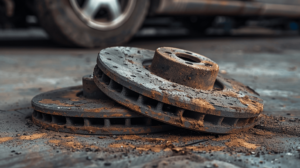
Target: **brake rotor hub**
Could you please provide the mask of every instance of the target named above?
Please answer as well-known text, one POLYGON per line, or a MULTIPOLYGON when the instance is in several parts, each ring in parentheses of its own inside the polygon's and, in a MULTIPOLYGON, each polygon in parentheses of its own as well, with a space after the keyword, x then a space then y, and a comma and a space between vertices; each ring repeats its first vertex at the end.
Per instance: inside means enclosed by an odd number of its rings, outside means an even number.
POLYGON ((35 124, 54 131, 66 132, 84 134, 141 134, 165 131, 173 129, 173 127, 144 116, 130 110, 120 105, 106 96, 95 84, 91 75, 87 75, 83 77, 83 85, 65 88, 47 92, 36 96, 32 100, 32 105, 34 109, 32 116, 33 121, 35 124))
POLYGON ((154 74, 168 80, 176 83, 194 88, 205 90, 209 90, 213 88, 215 82, 218 74, 219 68, 217 64, 208 58, 203 56, 199 54, 188 51, 175 48, 165 47, 161 47, 156 50, 155 53, 150 70, 154 74))
POLYGON ((121 47, 114 47, 101 50, 97 59, 97 65, 94 70, 94 80, 96 84, 105 94, 121 104, 137 112, 160 121, 173 125, 198 131, 214 133, 230 133, 248 129, 254 126, 257 116, 262 112, 263 106, 263 102, 255 91, 244 85, 231 79, 225 78, 218 74, 218 65, 208 58, 192 52, 175 48, 163 47, 157 49, 156 52, 139 48, 121 47))

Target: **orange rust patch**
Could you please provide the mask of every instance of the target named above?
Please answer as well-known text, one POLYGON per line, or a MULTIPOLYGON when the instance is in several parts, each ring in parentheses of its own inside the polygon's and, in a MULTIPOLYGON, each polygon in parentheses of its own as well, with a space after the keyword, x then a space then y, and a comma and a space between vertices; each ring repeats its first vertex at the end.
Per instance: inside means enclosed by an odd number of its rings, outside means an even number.
POLYGON ((109 145, 109 147, 114 148, 131 148, 142 151, 146 151, 159 152, 163 150, 164 151, 170 151, 172 150, 178 152, 187 150, 198 151, 220 151, 224 149, 226 147, 217 146, 213 146, 209 145, 205 146, 204 145, 198 146, 180 147, 178 147, 174 146, 171 142, 166 142, 165 144, 161 145, 138 145, 119 143, 113 143, 109 145))
POLYGON ((126 60, 132 64, 136 64, 131 60, 126 60))
POLYGON ((123 135, 125 136, 121 136, 119 140, 142 140, 150 142, 166 142, 170 140, 168 139, 156 138, 152 138, 142 137, 135 135, 123 135))
POLYGON ((100 139, 104 139, 108 137, 102 136, 97 137, 100 139))
POLYGON ((109 147, 114 148, 135 148, 135 146, 130 144, 116 143, 114 144, 110 144, 109 147))
POLYGON ((84 145, 74 140, 70 141, 65 141, 59 140, 53 139, 55 140, 50 140, 47 142, 54 144, 58 146, 64 146, 70 148, 77 149, 81 149, 85 147, 84 145))
POLYGON ((63 115, 59 112, 52 112, 53 115, 63 115))
POLYGON ((151 95, 147 95, 151 98, 155 98, 157 94, 158 95, 161 95, 161 93, 154 90, 151 90, 151 95))
POLYGON ((39 103, 48 104, 55 104, 61 106, 68 106, 69 107, 74 105, 72 105, 60 102, 59 100, 54 100, 56 101, 49 99, 44 99, 38 102, 41 102, 39 103))
POLYGON ((192 99, 191 100, 192 104, 194 104, 201 107, 205 107, 205 108, 214 110, 215 109, 213 105, 203 99, 199 98, 194 99, 196 98, 192 99))
POLYGON ((140 106, 131 104, 128 104, 132 110, 136 111, 137 112, 141 112, 140 106))
POLYGON ((122 114, 113 114, 109 116, 116 117, 122 117, 124 115, 122 114))
POLYGON ((255 114, 259 113, 263 111, 263 104, 259 103, 260 102, 252 101, 248 96, 244 96, 244 97, 239 98, 240 102, 245 105, 249 107, 248 108, 249 112, 251 112, 255 114))
POLYGON ((0 139, 0 143, 1 143, 15 139, 12 137, 3 137, 1 138, 0 139))
POLYGON ((167 96, 165 95, 163 95, 162 103, 163 102, 169 104, 170 104, 170 102, 167 96))
POLYGON ((136 146, 131 144, 117 143, 112 143, 114 144, 110 144, 109 147, 114 148, 131 148, 141 151, 145 151, 160 152, 162 150, 169 150, 171 149, 167 149, 166 145, 138 145, 136 146))
POLYGON ((102 112, 100 111, 108 109, 108 107, 103 107, 101 108, 94 108, 90 109, 86 108, 85 107, 84 112, 102 112))
POLYGON ((200 130, 201 129, 202 130, 203 129, 204 130, 208 127, 204 127, 204 121, 202 120, 197 120, 199 121, 194 120, 190 120, 189 119, 190 125, 191 123, 190 128, 192 128, 200 130))
POLYGON ((197 124, 199 127, 203 127, 204 125, 204 120, 199 120, 197 123, 197 124))
POLYGON ((68 99, 72 101, 79 101, 80 99, 81 98, 77 97, 77 93, 78 93, 82 90, 71 90, 73 91, 69 92, 62 96, 62 98, 64 98, 68 99))
POLYGON ((43 133, 39 134, 35 134, 29 135, 24 136, 26 135, 20 137, 21 140, 32 140, 39 139, 45 136, 46 134, 47 133, 43 133))
POLYGON ((237 98, 238 96, 238 94, 232 91, 229 91, 225 90, 227 91, 221 91, 220 94, 230 97, 232 97, 237 98))

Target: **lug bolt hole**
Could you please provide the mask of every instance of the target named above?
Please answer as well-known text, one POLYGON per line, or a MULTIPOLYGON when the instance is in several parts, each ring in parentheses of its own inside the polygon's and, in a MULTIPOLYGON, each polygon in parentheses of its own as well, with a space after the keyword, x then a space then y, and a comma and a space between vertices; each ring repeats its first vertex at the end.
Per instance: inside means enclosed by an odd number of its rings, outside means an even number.
POLYGON ((212 65, 207 63, 205 63, 205 66, 210 67, 212 67, 212 65))
POLYGON ((185 62, 186 64, 193 65, 193 63, 189 62, 185 62))
POLYGON ((194 63, 200 63, 201 61, 199 58, 191 55, 189 55, 185 53, 176 53, 175 55, 179 58, 185 61, 191 62, 194 63))

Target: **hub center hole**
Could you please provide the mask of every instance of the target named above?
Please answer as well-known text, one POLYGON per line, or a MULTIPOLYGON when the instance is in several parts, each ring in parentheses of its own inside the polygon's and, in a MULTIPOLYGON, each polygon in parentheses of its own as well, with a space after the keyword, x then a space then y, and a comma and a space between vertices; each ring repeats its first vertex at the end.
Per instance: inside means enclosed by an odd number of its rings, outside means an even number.
POLYGON ((194 56, 188 54, 182 53, 176 53, 175 55, 181 59, 187 61, 194 63, 199 63, 202 61, 200 59, 194 56))

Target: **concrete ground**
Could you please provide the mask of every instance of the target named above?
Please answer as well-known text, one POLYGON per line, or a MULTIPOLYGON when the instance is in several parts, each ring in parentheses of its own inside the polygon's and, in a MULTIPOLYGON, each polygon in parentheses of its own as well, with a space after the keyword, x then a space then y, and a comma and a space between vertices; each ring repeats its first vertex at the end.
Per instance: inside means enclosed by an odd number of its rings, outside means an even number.
MULTIPOLYGON (((174 35, 147 37, 139 36, 130 41, 127 46, 144 48, 153 50, 162 46, 176 47, 199 53, 210 58, 219 64, 220 72, 249 86, 259 93, 265 102, 262 121, 249 131, 233 135, 210 135, 186 131, 179 128, 170 132, 127 137, 120 136, 78 135, 51 131, 42 129, 32 124, 30 117, 32 112, 30 101, 36 95, 46 91, 69 86, 80 85, 82 76, 87 74, 91 74, 96 63, 96 57, 100 49, 84 49, 64 48, 54 44, 42 33, 36 33, 18 37, 3 36, 0 40, 0 154, 0 167, 97 167, 101 166, 114 167, 141 167, 146 164, 155 167, 175 163, 180 166, 184 162, 189 162, 191 168, 196 162, 189 158, 168 161, 167 158, 183 156, 188 157, 199 156, 212 161, 203 161, 203 167, 218 167, 235 165, 239 167, 297 167, 300 162, 298 152, 300 129, 298 128, 300 117, 300 36, 294 33, 284 34, 273 33, 253 34, 243 32, 242 34, 237 33, 233 36, 217 36, 213 35, 202 37, 190 35, 174 35), (174 145, 163 149, 172 149, 158 151, 150 149, 159 145, 167 145, 162 142, 147 141, 147 138, 161 138, 174 145), (204 139, 209 140, 204 143, 189 144, 204 139), (124 148, 116 147, 116 144, 125 144, 124 148), (173 147, 178 147, 187 146, 183 149, 177 150, 173 147), (162 161, 152 161, 156 159, 166 159, 162 161), (128 143, 134 146, 129 148, 128 143), (145 145, 152 146, 146 149, 145 145)), ((184 164, 187 168, 189 164, 184 164)))

